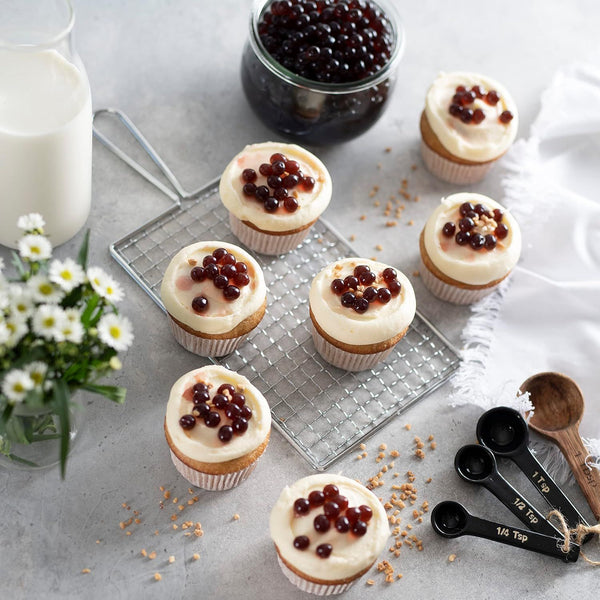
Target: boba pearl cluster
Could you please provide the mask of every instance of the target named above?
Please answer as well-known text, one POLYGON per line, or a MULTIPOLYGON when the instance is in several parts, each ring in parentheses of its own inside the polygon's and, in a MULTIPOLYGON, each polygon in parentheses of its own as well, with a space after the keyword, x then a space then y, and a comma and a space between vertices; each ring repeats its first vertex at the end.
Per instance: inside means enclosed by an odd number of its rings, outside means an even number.
POLYGON ((445 237, 454 238, 457 244, 461 246, 469 245, 474 250, 480 250, 484 248, 490 252, 496 247, 498 240, 503 240, 507 236, 509 231, 508 227, 503 221, 503 212, 497 208, 491 211, 484 205, 480 203, 474 205, 470 202, 463 202, 459 208, 460 217, 457 222, 449 221, 445 223, 442 229, 442 233, 445 237))
POLYGON ((389 61, 393 48, 393 32, 390 22, 381 9, 373 2, 366 0, 282 0, 272 2, 262 16, 258 26, 258 31, 262 44, 270 55, 286 69, 307 79, 325 83, 342 83, 359 81, 381 70, 389 61))
MULTIPOLYGON (((449 107, 449 112, 453 117, 458 118, 464 123, 477 125, 483 122, 486 117, 484 111, 480 108, 473 109, 472 106, 476 99, 480 99, 490 106, 495 106, 500 100, 500 96, 496 90, 485 91, 480 85, 474 85, 469 89, 461 85, 456 87, 454 96, 449 107)), ((508 124, 513 118, 513 114, 509 110, 505 110, 498 117, 499 121, 504 124, 508 124)))
POLYGON ((381 277, 384 285, 380 287, 373 285, 377 279, 376 273, 372 271, 368 265, 357 265, 354 269, 353 274, 348 276, 343 279, 337 278, 332 281, 331 286, 333 293, 339 296, 342 306, 353 309, 358 313, 363 313, 367 311, 372 303, 377 302, 381 304, 386 304, 401 292, 401 285, 397 278, 397 273, 391 266, 383 270, 381 277))
MULTIPOLYGON (((202 282, 206 280, 211 280, 215 288, 222 290, 223 298, 228 301, 233 301, 240 297, 240 288, 247 286, 250 282, 247 265, 243 262, 238 262, 234 255, 229 252, 224 248, 217 248, 210 254, 203 257, 202 266, 194 266, 190 272, 191 279, 195 282, 202 282)), ((205 313, 209 307, 208 299, 203 295, 195 296, 192 302, 192 308, 196 313, 205 313)))
POLYGON ((253 168, 247 168, 243 170, 241 176, 243 183, 243 193, 247 196, 252 197, 263 204, 265 211, 274 213, 282 203, 287 212, 293 213, 298 209, 299 205, 297 198, 289 192, 298 185, 304 192, 309 192, 314 188, 315 180, 312 176, 303 174, 297 161, 291 160, 281 153, 274 153, 270 158, 270 163, 261 163, 257 171, 266 178, 266 185, 257 185, 258 174, 253 168))
MULTIPOLYGON (((311 491, 307 498, 302 497, 295 500, 293 505, 294 515, 298 517, 306 517, 315 508, 323 511, 314 517, 313 526, 316 534, 324 534, 333 527, 341 534, 349 534, 360 537, 366 534, 369 520, 373 517, 373 510, 367 505, 349 507, 349 499, 340 493, 339 488, 333 484, 327 484, 320 490, 311 491)), ((305 535, 299 535, 293 541, 294 547, 299 550, 306 550, 310 544, 310 538, 305 535)), ((332 544, 324 543, 316 546, 316 554, 322 558, 328 558, 333 550, 332 544)))
POLYGON ((182 415, 178 422, 184 430, 190 430, 201 423, 210 428, 219 428, 217 432, 218 439, 224 443, 230 442, 235 435, 240 436, 248 430, 248 422, 252 417, 252 409, 245 403, 246 399, 241 388, 236 388, 233 384, 225 383, 219 386, 215 394, 211 397, 209 386, 203 382, 197 382, 183 394, 185 398, 191 399, 193 406, 191 413, 182 415))

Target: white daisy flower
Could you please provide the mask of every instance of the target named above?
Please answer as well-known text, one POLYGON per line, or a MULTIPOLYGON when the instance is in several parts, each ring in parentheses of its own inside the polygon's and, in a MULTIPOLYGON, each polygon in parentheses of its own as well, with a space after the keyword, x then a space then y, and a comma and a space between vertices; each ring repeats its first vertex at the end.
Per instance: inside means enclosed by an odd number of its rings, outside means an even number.
POLYGON ((49 268, 49 277, 51 281, 59 285, 67 293, 71 291, 76 287, 85 281, 85 273, 81 266, 72 259, 68 258, 63 261, 55 260, 52 261, 49 268))
POLYGON ((0 314, 0 345, 6 345, 11 336, 11 332, 5 321, 0 314))
POLYGON ((133 341, 133 335, 131 322, 125 317, 110 313, 103 316, 98 323, 98 334, 101 341, 118 351, 126 350, 130 346, 133 341))
POLYGON ((4 310, 10 306, 10 297, 8 289, 0 289, 0 312, 4 310))
POLYGON ((87 272, 88 278, 92 287, 97 294, 111 302, 119 302, 123 297, 123 292, 120 285, 116 281, 100 268, 96 267, 90 267, 87 272))
POLYGON ((104 292, 103 297, 113 303, 119 302, 123 297, 124 293, 120 285, 117 281, 110 277, 104 288, 104 292))
POLYGON ((46 363, 39 361, 35 361, 28 364, 24 367, 26 372, 28 373, 33 381, 35 386, 38 387, 42 386, 48 369, 48 367, 46 363))
POLYGON ((52 246, 49 240, 42 235, 30 234, 21 238, 18 243, 19 252, 22 258, 31 261, 40 261, 50 258, 52 254, 52 246))
POLYGON ((69 320, 65 318, 63 324, 62 322, 61 331, 62 339, 65 341, 71 342, 76 344, 80 344, 83 338, 84 334, 84 328, 81 322, 73 320, 69 320))
POLYGON ((23 401, 28 391, 34 388, 34 383, 31 377, 26 371, 19 369, 14 369, 7 373, 2 384, 2 392, 6 397, 11 405, 23 401))
POLYGON ((42 216, 38 213, 29 213, 31 214, 20 216, 17 222, 17 227, 25 231, 32 231, 36 230, 42 232, 45 225, 45 222, 42 216))
POLYGON ((31 292, 34 300, 38 302, 42 302, 50 304, 58 304, 64 297, 64 292, 50 281, 45 275, 39 274, 30 278, 27 283, 28 288, 31 292))
POLYGON ((9 288, 10 308, 11 313, 20 315, 24 320, 33 314, 34 306, 33 298, 30 290, 22 285, 14 284, 9 288))
POLYGON ((38 335, 47 339, 53 339, 56 341, 63 341, 64 337, 62 332, 66 319, 63 309, 54 305, 40 305, 34 314, 32 320, 32 325, 34 332, 38 335))
POLYGON ((80 323, 81 321, 81 314, 82 314, 80 310, 76 308, 69 308, 64 310, 64 314, 67 320, 68 321, 72 323, 75 322, 80 323))
POLYGON ((18 314, 12 314, 8 317, 6 319, 4 323, 10 334, 9 338, 5 342, 9 348, 14 348, 18 343, 29 331, 26 320, 18 314))

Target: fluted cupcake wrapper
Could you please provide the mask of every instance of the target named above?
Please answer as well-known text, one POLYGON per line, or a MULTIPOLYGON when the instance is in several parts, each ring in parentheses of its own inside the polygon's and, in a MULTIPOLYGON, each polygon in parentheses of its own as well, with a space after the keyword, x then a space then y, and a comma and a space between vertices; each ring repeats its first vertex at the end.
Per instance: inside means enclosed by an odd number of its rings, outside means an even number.
POLYGON ((192 334, 188 332, 177 324, 173 319, 169 317, 169 321, 172 332, 177 342, 189 351, 200 356, 209 357, 218 357, 227 355, 231 353, 246 340, 248 334, 232 338, 224 339, 203 338, 192 334))
POLYGON ((311 319, 311 331, 315 348, 324 360, 336 367, 349 371, 359 371, 371 369, 380 362, 386 359, 393 350, 394 346, 380 352, 365 354, 352 353, 341 349, 332 344, 321 335, 316 329, 311 319))
POLYGON ((464 289, 447 283, 439 279, 432 273, 427 268, 421 259, 420 270, 420 275, 423 282, 430 292, 440 299, 446 301, 456 304, 463 305, 471 304, 489 295, 498 287, 497 285, 478 289, 464 289))
POLYGON ((178 472, 188 481, 195 486, 206 490, 215 491, 221 491, 231 489, 235 487, 247 479, 256 467, 257 461, 254 462, 241 470, 229 473, 219 474, 210 474, 201 472, 191 468, 184 463, 171 451, 170 452, 172 461, 178 472))
POLYGON ((239 240, 247 247, 259 253, 270 255, 278 255, 289 252, 298 246, 306 237, 311 227, 307 227, 294 233, 283 235, 274 235, 258 231, 248 226, 230 212, 230 226, 233 232, 239 240))
POLYGON ((355 580, 341 584, 322 584, 310 581, 303 578, 287 567, 278 554, 278 561, 283 573, 291 583, 298 587, 302 591, 316 595, 323 596, 336 595, 344 592, 350 588, 354 583, 355 580))
POLYGON ((457 184, 471 184, 482 180, 491 168, 495 161, 491 161, 479 164, 471 165, 467 165, 451 161, 434 152, 423 140, 421 143, 421 151, 423 159, 429 171, 438 178, 450 183, 457 184))

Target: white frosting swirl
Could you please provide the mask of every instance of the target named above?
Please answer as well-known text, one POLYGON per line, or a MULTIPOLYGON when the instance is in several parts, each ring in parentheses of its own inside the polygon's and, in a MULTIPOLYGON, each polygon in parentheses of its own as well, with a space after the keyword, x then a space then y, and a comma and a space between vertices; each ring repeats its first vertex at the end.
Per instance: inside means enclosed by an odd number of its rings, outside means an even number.
POLYGON ((427 92, 425 106, 425 114, 432 129, 444 147, 452 154, 460 158, 476 162, 484 162, 496 159, 504 153, 515 139, 518 127, 518 115, 516 106, 508 91, 497 81, 479 74, 466 72, 452 72, 450 73, 440 73, 427 92), (475 85, 481 86, 484 91, 496 90, 501 98, 495 106, 488 105, 483 99, 477 99, 468 108, 484 110, 485 118, 480 124, 465 123, 448 112, 456 87, 461 85, 469 89, 475 85), (509 110, 514 118, 507 124, 500 122, 498 117, 504 110, 509 110))
POLYGON ((295 230, 315 221, 326 209, 330 201, 332 193, 332 180, 324 164, 315 156, 298 145, 268 142, 246 146, 228 165, 221 176, 219 191, 222 202, 230 212, 242 221, 248 221, 260 229, 267 231, 279 232, 295 230), (263 163, 270 163, 270 156, 275 153, 283 153, 288 159, 298 161, 302 174, 315 178, 315 185, 311 191, 303 191, 302 186, 297 186, 288 191, 296 197, 300 206, 294 213, 287 212, 282 205, 273 213, 266 212, 262 204, 252 197, 246 196, 242 190, 244 183, 241 177, 242 171, 247 168, 253 168, 257 174, 256 186, 266 185, 266 178, 259 173, 259 166, 263 163))
MULTIPOLYGON (((166 409, 166 428, 174 446, 189 458, 208 463, 217 463, 235 459, 251 452, 263 443, 271 428, 271 416, 268 404, 262 394, 244 377, 221 366, 210 365, 189 372, 178 379, 172 387, 166 409), (218 428, 208 428, 202 420, 198 420, 195 426, 188 430, 183 429, 179 423, 181 416, 191 413, 193 406, 192 400, 184 398, 184 393, 195 384, 201 382, 208 384, 211 399, 221 384, 229 382, 244 392, 246 405, 252 409, 252 416, 248 422, 248 430, 242 435, 234 435, 230 442, 223 443, 217 437, 218 428)), ((222 416, 222 424, 230 424, 230 420, 222 416)))
POLYGON ((206 241, 193 244, 184 248, 175 255, 166 269, 161 285, 161 298, 169 314, 196 331, 209 334, 220 334, 229 332, 245 319, 257 311, 265 303, 266 287, 262 270, 254 258, 237 246, 219 241, 206 241), (202 266, 203 257, 210 254, 217 248, 224 248, 236 257, 238 262, 243 262, 247 265, 250 284, 240 288, 240 295, 234 302, 224 299, 222 291, 214 287, 212 280, 207 279, 201 282, 196 282, 191 279, 190 272, 194 266, 202 266), (196 313, 192 307, 192 300, 201 294, 207 298, 210 308, 204 313, 196 313))
POLYGON ((379 499, 370 491, 357 481, 340 475, 318 474, 300 479, 290 486, 285 487, 271 511, 270 522, 270 535, 277 547, 282 558, 289 564, 310 577, 326 581, 334 581, 351 577, 368 568, 377 558, 382 551, 390 534, 386 513, 379 499), (372 510, 374 516, 369 520, 366 534, 360 538, 349 533, 340 533, 332 526, 327 533, 317 533, 313 525, 314 517, 323 512, 322 508, 312 510, 305 516, 295 516, 293 508, 294 501, 301 497, 306 499, 311 491, 323 489, 326 484, 335 484, 339 489, 340 493, 348 498, 350 506, 368 505, 372 510), (298 535, 309 536, 310 546, 304 550, 294 549, 293 542, 298 535), (319 557, 315 551, 317 546, 324 543, 332 544, 332 553, 325 559, 319 557))
POLYGON ((424 243, 427 254, 435 266, 447 276, 458 281, 471 285, 484 285, 506 276, 518 261, 521 250, 521 233, 517 222, 507 209, 489 197, 479 194, 465 192, 451 195, 442 199, 440 204, 427 220, 424 229, 424 243), (481 203, 491 211, 497 208, 503 211, 502 223, 508 225, 508 236, 502 240, 498 239, 496 247, 490 251, 485 249, 473 250, 470 245, 459 246, 453 237, 445 237, 441 231, 445 223, 451 221, 457 223, 461 216, 458 208, 463 202, 481 203))
POLYGON ((340 297, 331 291, 331 282, 337 278, 343 279, 352 274, 356 265, 367 265, 377 276, 374 287, 384 287, 382 273, 389 265, 363 258, 351 257, 331 263, 314 277, 309 294, 310 308, 319 326, 328 334, 340 342, 356 345, 364 345, 382 342, 394 337, 410 325, 415 315, 416 303, 413 287, 407 277, 396 269, 397 278, 401 285, 401 291, 386 304, 382 304, 377 301, 370 304, 368 310, 361 314, 341 304, 340 297))

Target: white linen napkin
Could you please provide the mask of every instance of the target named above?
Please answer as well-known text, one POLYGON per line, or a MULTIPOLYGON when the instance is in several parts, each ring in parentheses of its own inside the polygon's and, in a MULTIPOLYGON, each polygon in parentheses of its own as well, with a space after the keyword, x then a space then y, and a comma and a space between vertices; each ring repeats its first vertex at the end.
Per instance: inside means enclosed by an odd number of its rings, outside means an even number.
MULTIPOLYGON (((585 411, 580 430, 595 466, 600 468, 600 269, 600 69, 580 63, 559 71, 541 100, 541 111, 531 129, 530 139, 516 142, 503 163, 509 172, 504 182, 506 196, 501 202, 509 207, 520 223, 523 235, 523 254, 510 279, 494 294, 475 305, 464 333, 464 362, 454 379, 453 404, 475 403, 485 409, 499 405, 513 406, 523 411, 532 407, 527 397, 516 397, 519 386, 531 375, 545 371, 557 371, 568 375, 578 383, 584 395, 585 411)), ((568 469, 557 470, 558 461, 548 467, 558 479, 565 479, 568 469)))

